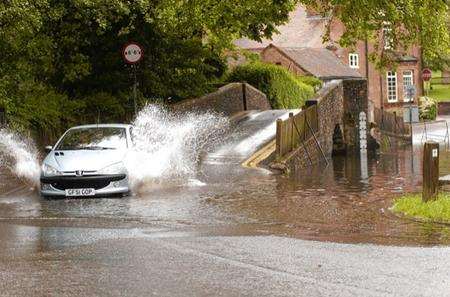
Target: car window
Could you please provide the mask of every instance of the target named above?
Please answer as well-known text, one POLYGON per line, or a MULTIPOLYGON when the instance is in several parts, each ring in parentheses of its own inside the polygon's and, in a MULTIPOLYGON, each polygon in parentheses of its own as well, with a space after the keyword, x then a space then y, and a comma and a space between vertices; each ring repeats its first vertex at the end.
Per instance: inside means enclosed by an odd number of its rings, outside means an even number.
POLYGON ((70 130, 67 132, 56 148, 56 150, 98 150, 121 149, 127 148, 126 130, 125 128, 105 127, 95 128, 82 128, 70 130))

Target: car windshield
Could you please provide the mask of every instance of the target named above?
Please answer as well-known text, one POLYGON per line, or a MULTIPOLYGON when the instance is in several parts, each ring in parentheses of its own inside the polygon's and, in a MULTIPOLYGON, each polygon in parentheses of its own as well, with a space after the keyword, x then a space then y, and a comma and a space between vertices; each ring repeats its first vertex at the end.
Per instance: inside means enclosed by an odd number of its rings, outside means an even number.
POLYGON ((99 150, 122 149, 127 148, 126 130, 125 128, 109 127, 96 127, 94 128, 79 128, 68 131, 56 148, 56 150, 99 150))

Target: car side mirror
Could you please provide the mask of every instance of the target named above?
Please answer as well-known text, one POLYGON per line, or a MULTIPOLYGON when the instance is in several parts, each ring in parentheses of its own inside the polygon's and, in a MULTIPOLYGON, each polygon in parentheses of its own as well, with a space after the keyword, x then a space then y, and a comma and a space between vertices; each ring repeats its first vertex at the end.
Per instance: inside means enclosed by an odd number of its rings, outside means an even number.
POLYGON ((52 151, 53 147, 51 146, 46 146, 45 148, 45 152, 50 153, 52 151))

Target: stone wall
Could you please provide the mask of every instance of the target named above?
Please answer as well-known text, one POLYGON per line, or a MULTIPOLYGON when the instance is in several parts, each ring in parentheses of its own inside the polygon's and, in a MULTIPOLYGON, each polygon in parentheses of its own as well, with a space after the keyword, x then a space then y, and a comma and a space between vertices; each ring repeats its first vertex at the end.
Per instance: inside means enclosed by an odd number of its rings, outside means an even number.
POLYGON ((342 81, 332 81, 324 86, 319 92, 316 98, 307 102, 308 105, 317 104, 318 122, 319 132, 315 134, 317 138, 311 137, 297 148, 286 156, 282 161, 283 165, 291 170, 296 170, 313 165, 325 160, 324 156, 330 160, 333 149, 333 134, 336 126, 343 127, 342 117, 344 106, 343 93, 344 93, 342 81))
POLYGON ((344 116, 343 120, 344 128, 344 138, 348 149, 359 149, 359 115, 361 111, 365 112, 367 117, 369 114, 369 106, 367 86, 367 81, 364 79, 354 79, 350 80, 343 80, 344 100, 344 116))
POLYGON ((367 91, 367 85, 365 79, 357 80, 336 80, 328 83, 321 89, 316 98, 307 102, 307 105, 317 104, 318 118, 318 131, 315 138, 311 137, 306 141, 302 143, 290 153, 278 160, 273 161, 270 167, 274 168, 289 171, 302 169, 331 159, 334 150, 345 150, 348 152, 354 152, 359 150, 359 114, 362 110, 367 113, 368 104, 367 91))
POLYGON ((170 108, 175 111, 202 111, 211 110, 229 116, 241 111, 248 110, 267 110, 271 109, 269 102, 265 94, 248 84, 238 83, 230 83, 220 88, 216 91, 199 98, 185 100, 181 102, 171 105, 170 108))

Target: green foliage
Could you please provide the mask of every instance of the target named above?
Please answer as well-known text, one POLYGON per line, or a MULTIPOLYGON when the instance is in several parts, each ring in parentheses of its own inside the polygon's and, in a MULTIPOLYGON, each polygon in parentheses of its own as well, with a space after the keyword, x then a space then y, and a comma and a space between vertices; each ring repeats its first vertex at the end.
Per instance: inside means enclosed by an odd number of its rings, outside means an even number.
MULTIPOLYGON (((341 45, 352 47, 360 39, 378 40, 380 30, 384 27, 389 27, 389 38, 393 40, 394 50, 400 52, 414 44, 422 44, 425 59, 431 64, 443 65, 440 58, 449 53, 449 35, 445 22, 448 17, 448 2, 440 0, 371 0, 360 2, 341 0, 314 1, 310 0, 237 0, 221 1, 213 0, 191 1, 172 0, 160 1, 142 0, 138 1, 120 0, 75 0, 71 1, 41 0, 26 1, 6 0, 0 2, 0 95, 0 105, 7 106, 10 124, 24 128, 55 129, 57 125, 96 119, 101 108, 101 120, 119 120, 129 116, 133 109, 130 100, 133 79, 130 67, 124 65, 120 52, 123 45, 132 40, 141 43, 145 50, 145 56, 137 72, 141 98, 179 99, 199 96, 211 90, 211 83, 215 83, 225 71, 224 53, 233 48, 232 41, 243 36, 256 40, 270 38, 279 26, 287 21, 289 14, 299 2, 308 5, 326 14, 338 19, 344 23, 346 30, 340 41, 341 45), (103 102, 112 106, 101 107, 103 102), (65 106, 64 113, 60 106, 65 106)), ((312 91, 292 76, 278 70, 283 79, 272 77, 275 70, 257 82, 266 89, 275 107, 299 107, 312 91)), ((389 56, 380 49, 380 61, 389 56)))
POLYGON ((246 82, 250 84, 263 92, 267 95, 269 101, 274 109, 284 109, 299 108, 303 106, 305 101, 314 95, 314 91, 313 87, 302 82, 296 77, 284 68, 276 65, 258 62, 254 62, 236 67, 227 77, 227 81, 234 82, 246 82))
POLYGON ((409 194, 401 197, 395 200, 392 209, 395 212, 403 214, 407 216, 424 220, 429 221, 441 221, 450 222, 450 193, 440 193, 437 200, 433 201, 430 201, 426 203, 422 201, 421 194, 409 194))
POLYGON ((5 0, 0 2, 0 80, 0 105, 6 106, 10 125, 22 129, 43 129, 49 132, 57 127, 85 121, 121 121, 132 113, 133 105, 130 99, 133 81, 132 69, 123 62, 121 52, 123 45, 130 41, 136 41, 144 47, 145 55, 137 70, 137 79, 139 83, 140 100, 151 98, 178 100, 182 98, 197 97, 211 90, 211 83, 216 83, 226 70, 224 50, 232 47, 232 41, 243 36, 258 39, 271 36, 277 26, 284 23, 295 6, 296 0, 271 1, 273 0, 190 1, 170 0, 165 1, 89 0, 60 1, 54 0, 35 0, 31 1, 5 0))
POLYGON ((313 87, 315 91, 317 91, 322 87, 323 83, 321 80, 313 76, 300 76, 296 78, 303 83, 309 85, 313 87))
POLYGON ((25 82, 20 84, 18 92, 21 96, 12 100, 4 101, 4 105, 6 109, 8 118, 13 128, 20 130, 33 130, 42 134, 46 134, 51 138, 61 133, 65 127, 76 122, 76 114, 80 113, 84 103, 80 101, 70 101, 67 96, 63 95, 43 84, 37 84, 34 82, 25 82))
POLYGON ((419 100, 419 115, 420 119, 425 120, 435 120, 437 115, 437 102, 433 98, 427 97, 420 97, 419 100))
MULTIPOLYGON (((389 67, 396 55, 392 55, 393 52, 403 52, 415 44, 420 45, 426 64, 431 67, 439 69, 445 66, 444 62, 450 57, 450 38, 448 26, 449 14, 449 1, 445 0, 371 0, 359 1, 337 0, 300 0, 300 2, 313 8, 323 15, 332 19, 328 24, 328 30, 338 20, 345 25, 346 30, 338 42, 345 47, 354 47, 359 40, 368 40, 374 43, 376 52, 372 57, 377 63, 379 67, 389 67), (379 41, 384 33, 391 42, 392 50, 385 50, 379 41)), ((325 40, 331 42, 330 30, 326 31, 325 40)))

